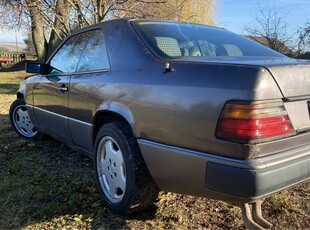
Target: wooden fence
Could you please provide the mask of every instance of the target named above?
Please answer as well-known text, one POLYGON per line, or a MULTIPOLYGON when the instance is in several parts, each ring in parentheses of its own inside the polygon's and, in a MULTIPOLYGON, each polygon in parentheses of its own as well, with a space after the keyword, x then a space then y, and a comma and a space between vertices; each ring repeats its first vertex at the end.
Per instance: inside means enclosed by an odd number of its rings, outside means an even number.
POLYGON ((37 58, 37 56, 33 53, 26 53, 8 52, 1 52, 0 55, 0 68, 10 67, 11 66, 17 63, 27 60, 36 60, 37 58))

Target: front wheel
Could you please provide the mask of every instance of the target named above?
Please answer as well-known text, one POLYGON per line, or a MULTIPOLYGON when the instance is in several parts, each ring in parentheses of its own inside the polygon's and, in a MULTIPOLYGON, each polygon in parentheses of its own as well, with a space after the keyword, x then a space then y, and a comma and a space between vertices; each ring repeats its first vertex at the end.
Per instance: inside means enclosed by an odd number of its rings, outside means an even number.
POLYGON ((154 182, 146 166, 140 151, 137 141, 133 135, 130 127, 126 124, 122 122, 114 122, 103 125, 97 136, 95 146, 95 170, 97 182, 104 202, 107 207, 120 214, 125 214, 142 210, 153 204, 157 197, 159 191, 157 186, 154 182))
POLYGON ((23 98, 17 98, 12 104, 10 108, 9 116, 11 125, 15 132, 20 136, 26 139, 31 140, 37 140, 41 138, 43 134, 36 130, 30 119, 27 109, 25 105, 25 102, 23 98))

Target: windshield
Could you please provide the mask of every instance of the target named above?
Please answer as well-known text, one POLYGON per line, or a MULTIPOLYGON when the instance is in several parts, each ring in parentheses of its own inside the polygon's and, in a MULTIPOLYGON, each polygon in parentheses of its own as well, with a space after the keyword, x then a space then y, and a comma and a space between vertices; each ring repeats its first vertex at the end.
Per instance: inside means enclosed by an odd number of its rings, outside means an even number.
POLYGON ((195 57, 199 58, 204 57, 221 57, 225 56, 236 57, 248 56, 257 57, 285 57, 285 56, 262 45, 246 38, 223 29, 214 27, 184 23, 152 21, 133 21, 131 22, 138 33, 152 50, 160 57, 169 58, 178 58, 195 57))

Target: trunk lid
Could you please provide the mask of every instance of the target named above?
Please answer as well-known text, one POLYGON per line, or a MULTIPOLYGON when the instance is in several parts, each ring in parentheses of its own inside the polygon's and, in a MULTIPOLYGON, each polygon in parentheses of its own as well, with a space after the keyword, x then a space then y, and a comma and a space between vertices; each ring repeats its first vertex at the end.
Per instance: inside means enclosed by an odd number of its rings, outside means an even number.
POLYGON ((278 58, 270 57, 272 58, 264 57, 212 57, 201 57, 197 58, 193 57, 189 57, 183 59, 175 60, 176 62, 181 61, 209 63, 215 63, 219 64, 257 66, 265 67, 269 70, 280 89, 284 98, 288 99, 296 97, 308 96, 310 99, 310 60, 300 60, 288 58, 289 57, 278 58))
POLYGON ((285 99, 294 99, 294 97, 310 97, 310 62, 306 61, 293 61, 289 63, 277 65, 266 65, 266 68, 268 68, 278 85, 285 99))
POLYGON ((279 64, 266 64, 265 66, 270 72, 274 78, 280 89, 284 98, 284 105, 287 111, 291 121, 294 127, 297 132, 303 132, 310 129, 310 124, 309 113, 310 109, 309 105, 310 99, 310 61, 288 59, 292 61, 288 62, 279 64))

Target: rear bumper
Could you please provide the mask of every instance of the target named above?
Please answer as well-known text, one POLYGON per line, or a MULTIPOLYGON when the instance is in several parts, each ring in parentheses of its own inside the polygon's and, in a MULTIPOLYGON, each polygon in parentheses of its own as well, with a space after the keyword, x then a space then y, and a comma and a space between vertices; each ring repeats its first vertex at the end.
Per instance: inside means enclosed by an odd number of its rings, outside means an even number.
POLYGON ((207 163, 206 182, 206 187, 211 190, 247 199, 248 198, 253 199, 263 197, 284 189, 309 178, 310 166, 310 158, 304 157, 294 161, 263 169, 255 170, 244 169, 212 163, 207 163))
POLYGON ((235 159, 173 147, 139 139, 139 144, 144 158, 149 170, 155 181, 161 189, 168 191, 222 200, 224 201, 240 203, 249 202, 265 197, 306 180, 310 178, 310 145, 301 147, 295 149, 249 161, 235 159))

